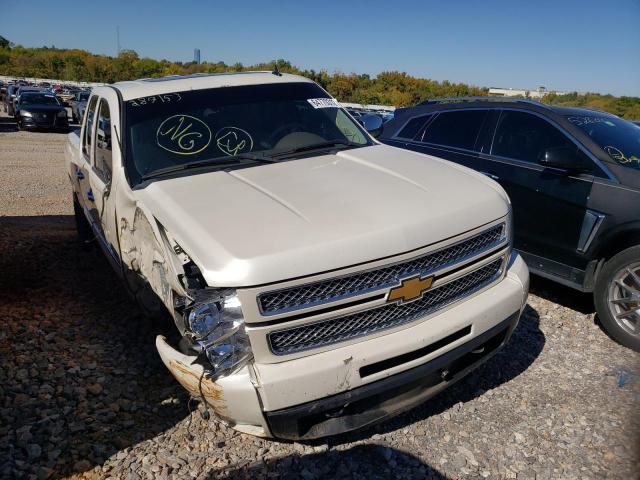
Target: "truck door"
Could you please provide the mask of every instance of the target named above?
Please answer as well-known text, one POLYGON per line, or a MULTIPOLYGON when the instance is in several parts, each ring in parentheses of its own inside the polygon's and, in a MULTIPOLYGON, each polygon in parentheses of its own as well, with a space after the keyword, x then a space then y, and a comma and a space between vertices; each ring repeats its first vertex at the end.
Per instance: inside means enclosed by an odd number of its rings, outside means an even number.
POLYGON ((119 266, 119 258, 116 241, 114 209, 110 196, 113 169, 112 154, 112 133, 111 114, 108 100, 102 97, 99 101, 95 117, 93 133, 91 160, 91 168, 89 172, 89 183, 93 206, 92 213, 96 234, 103 248, 108 255, 109 259, 119 266))
POLYGON ((78 202, 83 209, 95 233, 95 228, 93 224, 94 215, 91 210, 95 208, 93 193, 89 181, 89 173, 91 169, 91 161, 94 119, 98 97, 94 95, 89 102, 88 113, 85 118, 81 131, 81 151, 77 162, 75 174, 77 185, 76 189, 78 202))

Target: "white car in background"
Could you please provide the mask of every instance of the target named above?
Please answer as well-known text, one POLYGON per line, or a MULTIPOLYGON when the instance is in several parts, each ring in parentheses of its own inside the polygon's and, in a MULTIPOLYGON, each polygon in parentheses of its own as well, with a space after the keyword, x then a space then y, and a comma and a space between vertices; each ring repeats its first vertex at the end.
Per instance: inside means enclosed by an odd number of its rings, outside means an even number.
POLYGON ((318 85, 302 77, 267 71, 138 80, 93 89, 80 132, 68 135, 67 159, 79 232, 85 240, 95 238, 142 307, 153 314, 169 311, 182 337, 176 345, 159 336, 155 343, 164 363, 178 381, 220 419, 242 432, 288 439, 309 439, 345 432, 377 422, 423 402, 488 359, 508 340, 524 307, 528 291, 528 269, 511 247, 510 202, 498 184, 471 170, 431 157, 379 144, 318 85))

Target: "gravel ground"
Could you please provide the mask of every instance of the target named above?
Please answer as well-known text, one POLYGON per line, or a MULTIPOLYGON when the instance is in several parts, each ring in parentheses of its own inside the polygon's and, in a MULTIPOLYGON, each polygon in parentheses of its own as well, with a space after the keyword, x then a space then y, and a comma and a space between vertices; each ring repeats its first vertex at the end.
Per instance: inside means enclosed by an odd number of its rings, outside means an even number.
POLYGON ((589 297, 535 278, 529 304, 509 346, 470 377, 415 410, 370 429, 321 442, 303 444, 257 439, 234 431, 214 421, 203 421, 197 410, 190 415, 187 395, 164 368, 153 346, 156 333, 173 331, 170 325, 144 320, 99 252, 82 250, 75 241, 68 182, 63 161, 65 134, 16 132, 7 118, 0 118, 0 351, 0 478, 125 478, 301 478, 307 480, 322 478, 462 478, 575 479, 607 478, 640 479, 640 356, 613 343, 596 324, 589 297))

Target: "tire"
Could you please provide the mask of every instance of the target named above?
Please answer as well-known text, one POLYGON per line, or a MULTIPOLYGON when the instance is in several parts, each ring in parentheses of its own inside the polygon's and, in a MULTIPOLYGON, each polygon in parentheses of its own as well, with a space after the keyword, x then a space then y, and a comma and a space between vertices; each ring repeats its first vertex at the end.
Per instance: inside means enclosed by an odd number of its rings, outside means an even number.
POLYGON ((597 313, 604 329, 615 341, 635 351, 640 351, 640 246, 634 246, 615 255, 605 263, 597 279, 594 292, 594 299, 597 313))
POLYGON ((82 248, 87 249, 91 248, 95 239, 93 232, 76 197, 74 192, 73 197, 74 216, 76 227, 78 240, 82 248))

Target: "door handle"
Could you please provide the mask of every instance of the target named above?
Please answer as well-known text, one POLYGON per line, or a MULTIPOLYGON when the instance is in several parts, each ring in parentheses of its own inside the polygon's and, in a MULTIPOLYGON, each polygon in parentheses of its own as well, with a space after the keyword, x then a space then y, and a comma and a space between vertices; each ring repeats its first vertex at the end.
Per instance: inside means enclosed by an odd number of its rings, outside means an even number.
POLYGON ((82 170, 78 169, 77 169, 76 173, 77 179, 82 180, 85 178, 84 174, 83 174, 82 170))
POLYGON ((88 200, 92 202, 94 202, 94 195, 91 189, 89 190, 88 190, 86 195, 88 200))
POLYGON ((491 172, 487 172, 481 171, 479 172, 486 176, 496 181, 500 179, 497 175, 491 172))

